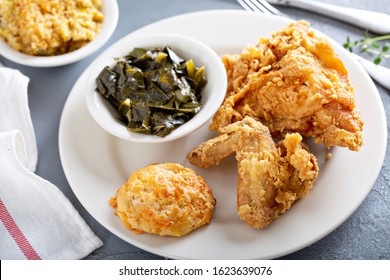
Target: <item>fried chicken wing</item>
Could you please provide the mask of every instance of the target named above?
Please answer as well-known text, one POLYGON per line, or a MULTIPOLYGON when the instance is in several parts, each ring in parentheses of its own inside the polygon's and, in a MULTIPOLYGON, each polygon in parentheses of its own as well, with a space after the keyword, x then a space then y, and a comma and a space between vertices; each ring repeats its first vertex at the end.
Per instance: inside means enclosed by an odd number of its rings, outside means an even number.
POLYGON ((354 97, 354 90, 350 82, 348 72, 344 65, 327 39, 322 36, 317 35, 306 21, 298 21, 289 25, 283 30, 272 35, 271 39, 260 39, 257 46, 250 46, 239 55, 226 56, 222 57, 228 76, 228 88, 225 100, 213 119, 210 129, 216 130, 236 121, 242 120, 246 116, 250 116, 260 121, 269 128, 274 137, 279 137, 289 132, 297 132, 304 136, 314 137, 317 143, 322 143, 329 147, 334 146, 347 147, 351 150, 357 151, 363 144, 362 136, 363 122, 356 107, 354 97))
POLYGON ((287 211, 296 200, 306 195, 312 187, 318 175, 318 166, 315 156, 305 149, 300 134, 287 134, 286 138, 275 145, 267 127, 250 117, 245 117, 244 119, 219 129, 220 135, 201 144, 188 153, 187 158, 191 164, 201 167, 207 167, 218 164, 223 158, 235 152, 238 163, 237 206, 238 216, 247 224, 255 228, 265 228, 283 213, 287 211))

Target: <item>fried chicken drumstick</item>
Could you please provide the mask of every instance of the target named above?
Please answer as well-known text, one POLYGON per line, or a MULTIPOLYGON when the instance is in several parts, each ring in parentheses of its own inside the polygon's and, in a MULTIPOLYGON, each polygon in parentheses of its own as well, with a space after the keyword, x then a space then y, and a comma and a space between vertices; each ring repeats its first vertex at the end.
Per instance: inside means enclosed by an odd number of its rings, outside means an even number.
POLYGON ((318 166, 315 156, 307 151, 301 142, 302 138, 298 133, 287 134, 286 138, 275 145, 267 127, 250 117, 245 117, 244 119, 224 127, 219 130, 220 135, 201 144, 188 153, 187 158, 190 163, 199 167, 209 167, 217 164, 224 158, 235 152, 238 166, 237 209, 239 217, 246 223, 255 228, 265 228, 290 208, 293 203, 307 194, 312 187, 318 175, 318 166))
POLYGON ((224 102, 214 117, 210 129, 216 130, 236 121, 242 120, 245 116, 250 116, 260 121, 269 128, 273 137, 279 137, 287 132, 296 132, 309 137, 314 137, 317 143, 324 143, 327 147, 336 146, 346 147, 357 152, 363 143, 362 136, 363 122, 355 105, 354 90, 350 82, 348 71, 326 38, 315 33, 306 21, 298 21, 289 25, 283 30, 276 33, 269 39, 260 39, 257 46, 250 46, 239 55, 227 55, 222 58, 228 75, 228 89, 224 102))

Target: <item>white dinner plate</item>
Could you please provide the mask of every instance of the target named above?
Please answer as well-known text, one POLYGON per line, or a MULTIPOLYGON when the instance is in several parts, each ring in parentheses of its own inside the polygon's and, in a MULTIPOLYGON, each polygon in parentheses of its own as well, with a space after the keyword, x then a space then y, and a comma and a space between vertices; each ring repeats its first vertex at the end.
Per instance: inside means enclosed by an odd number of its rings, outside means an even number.
MULTIPOLYGON (((349 54, 332 40, 335 48, 349 70, 352 84, 355 88, 357 105, 365 122, 363 137, 365 143, 359 152, 352 152, 345 148, 332 148, 333 157, 328 161, 324 160, 327 151, 323 146, 310 143, 311 149, 318 158, 320 169, 319 177, 312 191, 266 229, 260 230, 253 229, 240 220, 236 212, 236 163, 233 156, 223 160, 219 166, 207 169, 202 169, 191 166, 184 157, 193 147, 214 135, 206 125, 187 137, 176 141, 163 144, 142 144, 129 142, 113 137, 97 125, 88 113, 83 90, 90 66, 82 75, 74 86, 65 105, 60 123, 59 136, 60 155, 65 174, 74 193, 86 209, 94 218, 115 235, 136 246, 152 253, 174 259, 272 259, 295 251, 314 243, 334 230, 350 216, 362 202, 374 184, 379 173, 384 159, 387 138, 386 119, 380 97, 373 83, 367 74, 349 54), (211 223, 181 238, 164 237, 148 234, 137 235, 126 229, 107 202, 133 171, 150 163, 176 162, 192 168, 200 175, 204 177, 213 190, 217 203, 211 223)), ((269 37, 271 33, 281 29, 288 23, 288 19, 268 15, 231 10, 215 10, 177 16, 160 21, 144 27, 129 35, 162 32, 178 33, 198 39, 210 46, 220 55, 238 53, 250 43, 256 44, 258 37, 269 37)))

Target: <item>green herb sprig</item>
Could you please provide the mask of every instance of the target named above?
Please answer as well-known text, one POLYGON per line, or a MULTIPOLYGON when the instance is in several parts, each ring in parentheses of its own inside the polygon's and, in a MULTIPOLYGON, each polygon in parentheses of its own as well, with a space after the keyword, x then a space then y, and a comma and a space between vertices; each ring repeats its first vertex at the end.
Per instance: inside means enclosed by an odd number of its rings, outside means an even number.
POLYGON ((357 47, 360 51, 360 53, 369 53, 375 56, 373 63, 377 65, 381 63, 382 59, 390 58, 390 52, 389 54, 390 48, 390 34, 381 36, 373 37, 369 36, 368 32, 366 32, 363 38, 359 40, 352 42, 348 35, 346 42, 342 45, 352 53, 357 47), (378 41, 385 41, 384 44, 379 44, 378 41), (388 40, 389 42, 385 42, 388 40))

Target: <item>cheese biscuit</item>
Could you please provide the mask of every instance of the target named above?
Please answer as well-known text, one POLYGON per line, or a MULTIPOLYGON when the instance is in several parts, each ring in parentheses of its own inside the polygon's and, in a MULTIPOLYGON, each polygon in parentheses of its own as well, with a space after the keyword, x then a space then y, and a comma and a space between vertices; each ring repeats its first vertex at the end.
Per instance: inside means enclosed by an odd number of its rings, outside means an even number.
POLYGON ((115 214, 118 215, 127 228, 137 233, 150 233, 165 236, 174 236, 179 237, 187 234, 203 225, 210 223, 216 202, 211 189, 203 178, 199 176, 191 169, 175 163, 164 163, 150 165, 134 172, 129 178, 127 182, 118 189, 116 196, 110 199, 110 204, 116 209, 115 214))

